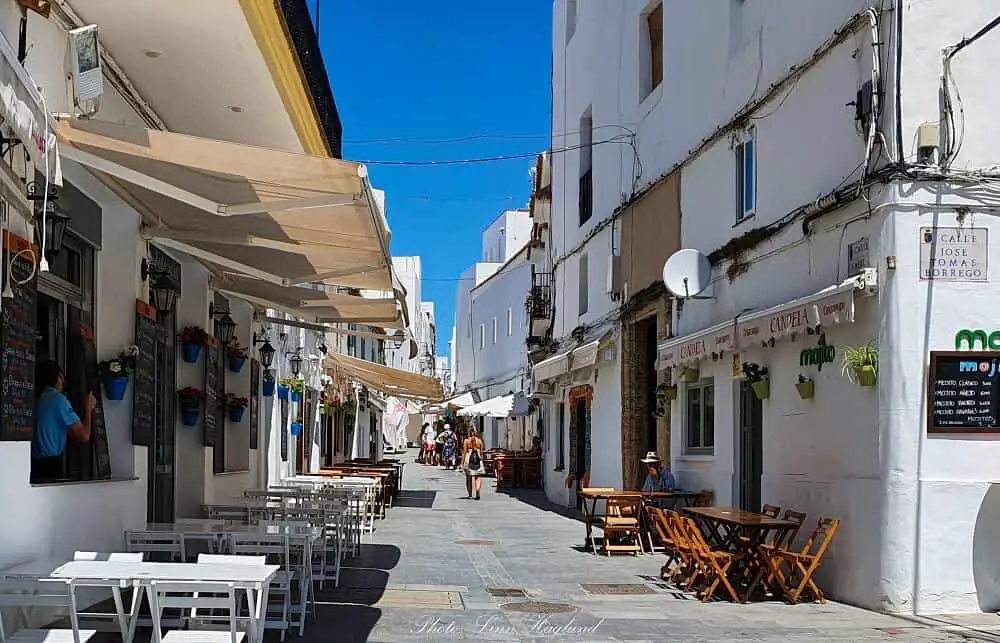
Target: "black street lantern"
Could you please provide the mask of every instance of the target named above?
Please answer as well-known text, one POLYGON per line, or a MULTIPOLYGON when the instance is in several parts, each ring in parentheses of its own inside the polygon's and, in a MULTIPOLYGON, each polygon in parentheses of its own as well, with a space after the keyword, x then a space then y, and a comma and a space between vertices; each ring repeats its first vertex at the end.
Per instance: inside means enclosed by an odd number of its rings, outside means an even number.
POLYGON ((297 376, 300 374, 303 360, 299 353, 293 353, 289 359, 289 365, 293 375, 297 376))
POLYGON ((178 293, 178 289, 173 279, 167 273, 161 273, 150 285, 149 293, 151 302, 159 314, 166 314, 173 310, 178 293))
POLYGON ((54 255, 60 252, 70 217, 54 209, 54 204, 50 202, 48 211, 43 218, 41 211, 36 214, 33 222, 35 227, 37 240, 40 244, 44 238, 45 251, 47 255, 54 255))
POLYGON ((228 312, 222 314, 221 318, 215 322, 215 336, 224 346, 228 345, 235 333, 237 325, 228 312))
POLYGON ((269 341, 265 340, 262 346, 258 350, 261 364, 268 369, 272 366, 276 351, 269 341))

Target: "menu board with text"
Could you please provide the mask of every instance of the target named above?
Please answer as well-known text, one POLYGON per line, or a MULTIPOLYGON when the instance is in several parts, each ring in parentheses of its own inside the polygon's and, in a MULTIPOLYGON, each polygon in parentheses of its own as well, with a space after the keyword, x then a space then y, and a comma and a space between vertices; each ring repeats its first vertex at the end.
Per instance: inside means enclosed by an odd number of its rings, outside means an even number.
POLYGON ((37 340, 36 317, 37 287, 37 276, 31 253, 15 254, 29 247, 27 242, 7 233, 4 241, 12 255, 9 261, 11 274, 8 280, 14 296, 1 301, 0 333, 2 353, 0 372, 2 379, 2 423, 0 427, 0 440, 11 441, 32 441, 35 425, 35 371, 37 340))
POLYGON ((931 352, 928 382, 928 433, 944 434, 953 433, 1000 433, 1000 352, 938 351, 931 352))
POLYGON ((205 401, 205 413, 203 423, 203 445, 207 447, 214 447, 221 443, 220 438, 220 432, 224 429, 225 377, 225 366, 223 357, 224 349, 218 341, 214 341, 206 349, 204 389, 205 401))
POLYGON ((155 435, 157 344, 157 333, 156 310, 144 301, 136 300, 134 342, 138 349, 132 385, 133 389, 132 444, 149 447, 153 445, 155 435))

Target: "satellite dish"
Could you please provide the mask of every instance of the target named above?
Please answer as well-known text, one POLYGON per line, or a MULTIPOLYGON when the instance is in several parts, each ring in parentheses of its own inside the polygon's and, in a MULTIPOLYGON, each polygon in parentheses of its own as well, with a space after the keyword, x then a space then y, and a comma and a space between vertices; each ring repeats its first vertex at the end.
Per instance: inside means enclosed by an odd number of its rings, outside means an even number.
POLYGON ((708 288, 711 282, 711 265, 709 259, 696 249, 682 249, 671 255, 665 263, 662 276, 666 288, 675 296, 683 299, 694 298, 708 288))

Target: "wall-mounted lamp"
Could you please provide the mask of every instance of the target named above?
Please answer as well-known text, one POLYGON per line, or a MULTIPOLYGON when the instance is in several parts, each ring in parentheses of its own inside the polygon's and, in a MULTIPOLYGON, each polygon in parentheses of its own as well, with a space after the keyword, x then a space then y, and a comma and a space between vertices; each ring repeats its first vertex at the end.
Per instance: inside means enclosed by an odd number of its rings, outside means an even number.
POLYGON ((259 337, 255 332, 253 339, 253 344, 255 345, 261 344, 258 353, 262 365, 265 369, 269 369, 272 366, 274 357, 276 353, 275 349, 268 340, 266 335, 262 333, 259 337))
POLYGON ((173 309, 180 289, 171 275, 166 271, 153 268, 147 258, 143 258, 140 267, 140 274, 142 281, 150 280, 149 291, 151 303, 159 314, 166 314, 173 309))
POLYGON ((237 325, 230 315, 229 310, 221 310, 215 311, 213 303, 209 303, 209 317, 214 320, 215 337, 224 345, 228 345, 234 336, 237 325))
POLYGON ((303 360, 299 352, 298 351, 293 353, 286 353, 291 371, 294 376, 298 376, 301 372, 303 360))
POLYGON ((45 253, 50 256, 56 254, 61 250, 66 230, 70 217, 63 213, 56 210, 56 202, 59 198, 57 185, 49 184, 47 191, 44 183, 32 182, 27 185, 27 199, 33 203, 33 224, 36 232, 36 236, 39 240, 44 239, 45 253))

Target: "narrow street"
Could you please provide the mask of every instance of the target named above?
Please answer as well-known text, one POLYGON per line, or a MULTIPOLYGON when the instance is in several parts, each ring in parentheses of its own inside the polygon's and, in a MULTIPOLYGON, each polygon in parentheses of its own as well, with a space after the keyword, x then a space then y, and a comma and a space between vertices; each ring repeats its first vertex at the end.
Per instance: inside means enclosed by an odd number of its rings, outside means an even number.
POLYGON ((659 556, 601 558, 579 550, 584 534, 582 523, 547 503, 542 492, 496 493, 493 479, 485 479, 481 502, 466 500, 462 474, 416 464, 406 455, 402 500, 366 539, 362 557, 349 563, 340 589, 319 592, 318 624, 307 628, 306 641, 669 641, 935 641, 964 640, 961 634, 834 603, 790 606, 776 602, 740 605, 723 602, 703 604, 658 582, 659 556))

